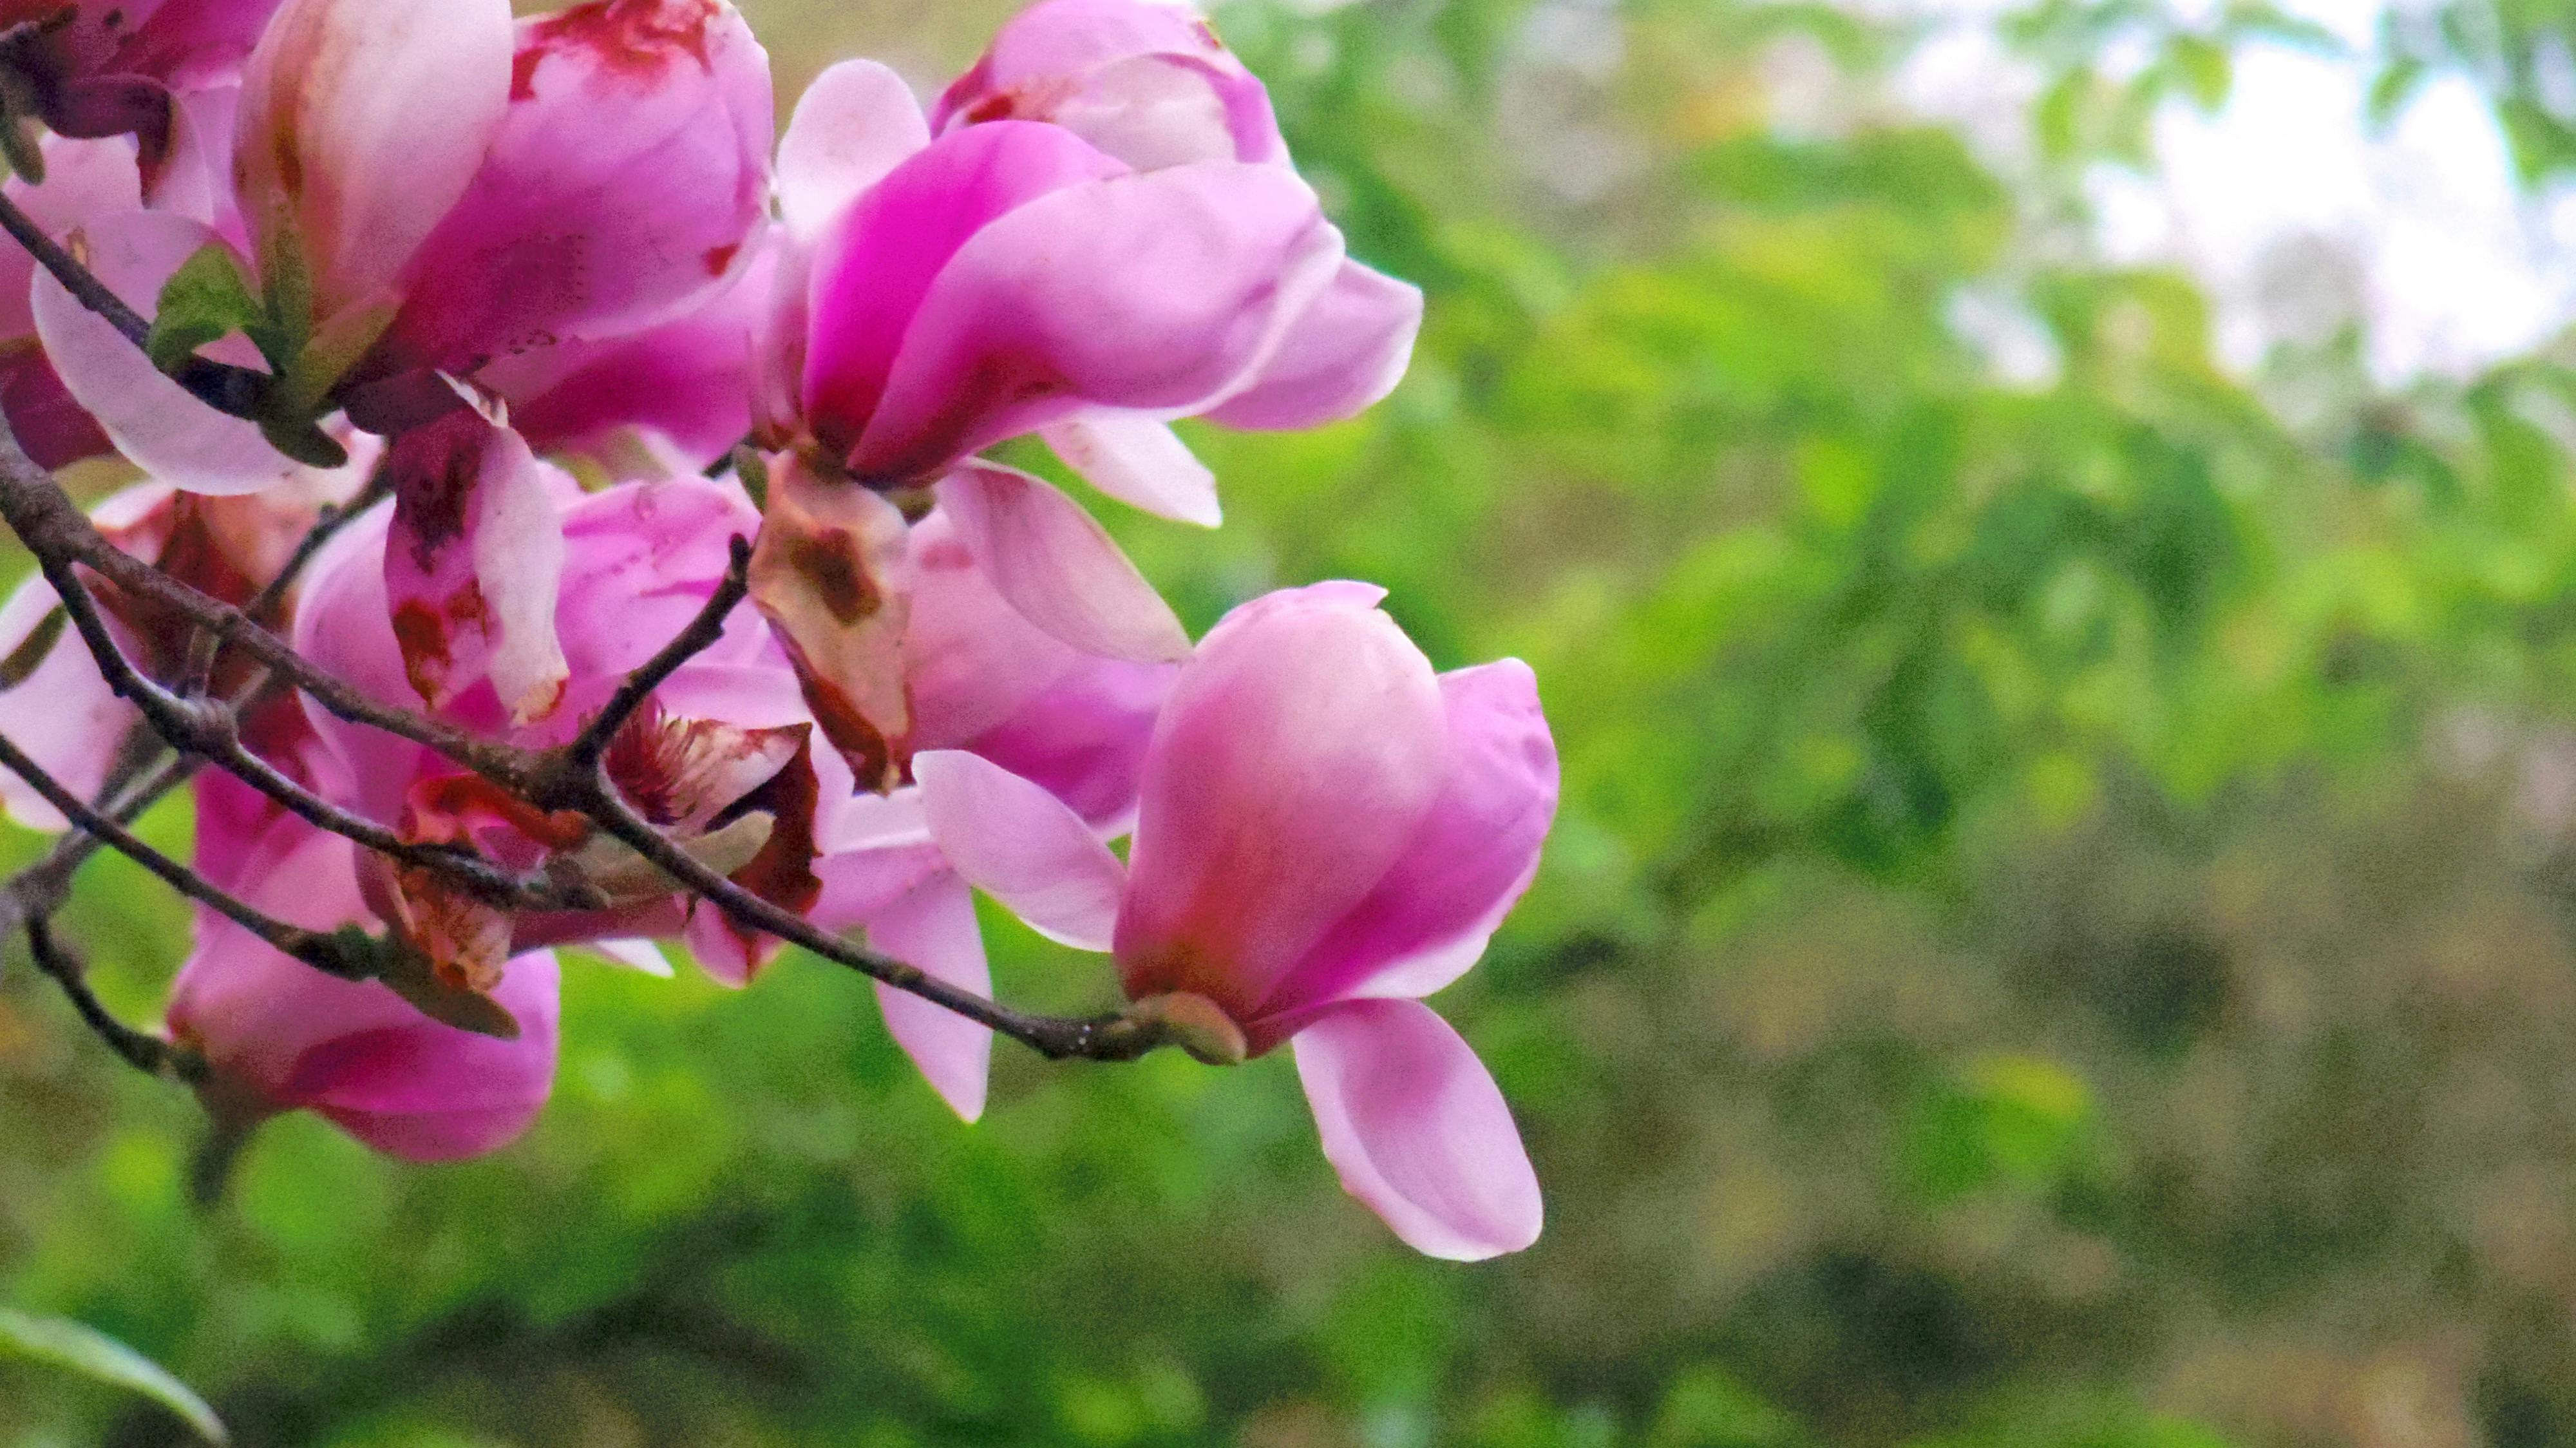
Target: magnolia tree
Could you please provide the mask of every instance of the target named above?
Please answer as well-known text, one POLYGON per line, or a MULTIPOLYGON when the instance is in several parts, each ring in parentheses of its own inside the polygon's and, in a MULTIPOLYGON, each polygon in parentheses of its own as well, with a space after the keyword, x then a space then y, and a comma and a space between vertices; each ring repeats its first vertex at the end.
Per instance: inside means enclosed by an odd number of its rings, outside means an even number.
POLYGON ((380 1152, 426 1161, 493 1151, 525 1130, 547 1097, 558 1045, 558 945, 663 974, 666 941, 724 983, 749 986, 785 942, 871 977, 891 1033, 961 1117, 979 1115, 996 1032, 1056 1059, 1128 1060, 1169 1044, 1219 1065, 1290 1047, 1328 1158, 1349 1191, 1422 1252, 1473 1259, 1527 1246, 1541 1226, 1538 1188, 1504 1100, 1468 1046, 1422 1000, 1463 974, 1532 877, 1555 806, 1558 766, 1530 671, 1511 661, 1438 675, 1361 582, 1321 582, 1247 601, 1196 642, 1081 503, 981 451, 1031 434, 1118 504, 1213 528, 1218 488, 1168 424, 1297 430, 1353 416, 1405 371, 1421 296, 1353 259, 1284 147, 1263 88, 1193 11, 1135 0, 1042 0, 928 107, 886 66, 852 59, 821 75, 778 135, 766 54, 726 0, 604 0, 515 23, 504 0, 0 0, 0 135, 13 170, 0 217, 20 248, 0 286, 1 512, 39 567, 0 616, 0 795, 17 821, 64 834, 0 903, 89 1026, 133 1065, 190 1083, 225 1134, 308 1109, 380 1152), (196 938, 157 1034, 117 1022, 51 924, 79 864, 102 847, 128 855, 196 904, 196 938), (1111 956, 1124 1009, 1068 1020, 993 1001, 973 890, 1067 948, 1111 956), (114 452, 148 479, 83 514, 45 470, 114 452), (175 788, 194 791, 193 860, 157 854, 128 824, 175 788))

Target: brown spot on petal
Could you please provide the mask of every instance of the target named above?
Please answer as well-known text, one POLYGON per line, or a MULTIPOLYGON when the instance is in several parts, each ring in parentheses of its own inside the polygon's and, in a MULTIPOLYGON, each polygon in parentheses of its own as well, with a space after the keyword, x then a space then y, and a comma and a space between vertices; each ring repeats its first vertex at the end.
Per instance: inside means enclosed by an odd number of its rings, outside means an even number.
MULTIPOLYGON (((768 811, 775 822, 769 836, 753 859, 729 877, 735 884, 780 907, 802 916, 820 897, 823 885, 812 869, 819 852, 812 829, 820 794, 809 742, 787 764, 737 807, 742 811, 768 811)), ((765 937, 726 918, 726 926, 742 944, 746 958, 758 963, 765 949, 765 937)))
POLYGON ((742 248, 742 243, 736 242, 712 248, 705 253, 703 259, 710 276, 722 277, 729 270, 742 248))

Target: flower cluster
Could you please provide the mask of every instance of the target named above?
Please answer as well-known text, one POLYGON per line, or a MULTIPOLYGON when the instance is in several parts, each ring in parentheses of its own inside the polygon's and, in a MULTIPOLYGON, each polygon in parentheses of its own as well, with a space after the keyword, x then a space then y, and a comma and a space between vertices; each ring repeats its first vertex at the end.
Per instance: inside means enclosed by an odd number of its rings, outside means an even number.
MULTIPOLYGON (((1354 416, 1401 378, 1421 316, 1420 293, 1355 261, 1287 153, 1263 88, 1192 10, 1140 0, 1039 0, 928 107, 886 66, 850 60, 818 78, 776 142, 768 58, 728 0, 600 0, 517 21, 506 0, 181 0, 12 7, 47 13, 0 34, 0 95, 19 167, 6 195, 152 327, 145 345, 50 268, 0 278, 0 411, 41 465, 117 452, 149 477, 93 515, 115 546, 210 597, 245 605, 280 575, 323 507, 390 494, 327 542, 286 592, 285 632, 300 656, 379 703, 527 751, 566 750, 611 711, 597 763, 621 800, 689 858, 750 894, 978 998, 990 993, 974 890, 1065 946, 1113 956, 1134 1023, 1215 1062, 1291 1047, 1328 1156, 1347 1187, 1421 1251, 1467 1259, 1525 1247, 1539 1231, 1539 1191, 1502 1095, 1462 1039, 1420 1001, 1467 970, 1532 878, 1557 799, 1556 758, 1529 670, 1512 661, 1439 675, 1360 583, 1327 582, 1246 601, 1197 642, 1079 501, 980 452, 1031 435, 1112 500, 1203 526, 1220 522, 1215 482, 1169 424, 1294 430, 1354 416), (722 623, 633 699, 630 681, 705 616, 722 623), (187 383, 210 368, 234 382, 235 406, 187 383)), ((198 776, 195 870, 254 910, 315 932, 364 929, 416 970, 335 978, 209 910, 167 1009, 170 1039, 202 1061, 207 1104, 237 1122, 309 1108, 378 1150, 429 1161, 493 1150, 525 1129, 548 1094, 561 945, 665 974, 664 940, 723 982, 748 985, 779 946, 577 811, 547 808, 432 748, 281 689, 139 592, 100 587, 104 628, 144 677, 247 701, 238 733, 262 770, 198 776), (557 891, 543 906, 496 897, 437 861, 464 858, 557 891), (308 796, 420 849, 371 848, 286 802, 308 796)), ((141 717, 78 644, 48 643, 64 601, 40 578, 0 611, 0 654, 34 663, 0 698, 0 731, 83 798, 108 788, 141 717)), ((886 1024, 940 1095, 969 1120, 984 1109, 990 1028, 882 980, 886 1024)), ((30 786, 0 779, 15 819, 65 824, 30 786)))

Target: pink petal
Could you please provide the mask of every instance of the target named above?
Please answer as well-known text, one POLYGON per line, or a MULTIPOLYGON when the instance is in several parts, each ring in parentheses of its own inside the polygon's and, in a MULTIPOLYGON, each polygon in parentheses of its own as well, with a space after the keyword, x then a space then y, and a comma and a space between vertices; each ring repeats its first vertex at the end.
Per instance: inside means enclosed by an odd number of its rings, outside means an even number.
POLYGON ((1104 953, 1110 950, 1126 871, 1081 817, 1044 789, 970 753, 938 751, 916 755, 914 765, 933 837, 960 876, 1000 901, 1040 934, 1072 948, 1104 953))
POLYGON ((1094 518, 1059 490, 1031 475, 996 465, 972 461, 948 476, 939 486, 940 503, 987 577, 1023 617, 1070 647, 1091 655, 1140 662, 1170 662, 1189 657, 1191 642, 1175 615, 1094 518))
POLYGON ((523 723, 552 713, 563 697, 569 670, 556 630, 556 598, 567 551, 551 480, 515 431, 493 425, 469 410, 398 437, 390 457, 397 501, 386 559, 394 628, 415 690, 434 706, 444 705, 477 678, 488 678, 514 720, 523 723))
MULTIPOLYGON (((627 484, 573 501, 561 515, 566 555, 556 612, 557 628, 575 681, 567 702, 570 713, 595 711, 616 681, 646 662, 694 619, 728 567, 732 540, 757 535, 762 519, 738 487, 699 478, 684 477, 627 484)), ((731 616, 724 640, 698 657, 700 665, 742 666, 762 658, 765 632, 755 611, 744 607, 731 616)), ((700 710, 748 728, 791 721, 700 710)), ((687 707, 666 692, 673 709, 687 707)))
POLYGON ((1327 586, 1258 600, 1217 625, 1183 669, 1149 747, 1116 951, 1131 997, 1185 990, 1212 998, 1243 1023, 1294 965, 1379 883, 1433 803, 1445 770, 1448 744, 1439 687, 1426 659, 1392 622, 1344 586, 1327 586))
POLYGON ((777 154, 779 204, 788 229, 801 243, 810 244, 857 198, 930 141, 929 130, 908 84, 890 68, 870 60, 851 60, 829 67, 814 80, 798 103, 777 154))
POLYGON ((595 0, 521 25, 507 111, 481 167, 435 232, 421 244, 404 278, 405 303, 383 345, 380 362, 464 372, 484 360, 560 340, 605 338, 671 320, 732 277, 765 214, 773 117, 767 57, 734 7, 719 0, 595 0))
MULTIPOLYGON (((78 140, 48 134, 40 145, 47 173, 42 186, 31 186, 22 178, 10 176, 0 189, 49 235, 59 238, 90 222, 137 210, 143 203, 132 145, 122 139, 78 140)), ((29 301, 30 285, 38 267, 26 249, 13 243, 0 250, 0 340, 33 336, 35 324, 29 301)))
MULTIPOLYGON (((65 627, 36 670, 14 688, 0 692, 0 731, 66 788, 86 799, 95 797, 139 712, 112 692, 76 633, 65 627)), ((0 610, 0 659, 13 654, 58 604, 58 597, 39 575, 25 581, 0 610)), ((49 832, 64 830, 68 822, 24 780, 0 768, 0 804, 14 823, 49 832)))
MULTIPOLYGON (((947 983, 982 996, 991 995, 989 971, 970 892, 959 878, 942 872, 870 917, 867 930, 871 947, 902 960, 947 983)), ((875 989, 888 1029, 944 1100, 968 1123, 979 1119, 986 1102, 992 1036, 989 1029, 917 996, 880 984, 875 989)))
POLYGON ((1172 664, 1138 664, 1083 654, 1037 628, 1011 605, 960 541, 944 509, 935 509, 911 531, 914 601, 904 645, 905 676, 913 713, 914 750, 968 749, 1045 788, 1098 828, 1122 830, 1134 809, 1145 743, 1179 669, 1172 664))
POLYGON ((246 65, 235 156, 242 208, 264 257, 290 237, 310 267, 318 319, 387 298, 413 255, 465 193, 510 107, 512 31, 507 0, 287 0, 274 17, 246 65))
POLYGON ((178 92, 183 103, 191 93, 237 83, 242 67, 278 7, 281 0, 165 0, 155 8, 124 6, 127 35, 111 62, 114 71, 153 77, 178 92))
POLYGON ((1557 755, 1529 668, 1515 659, 1443 675, 1440 681, 1448 724, 1449 763, 1439 797, 1383 879, 1278 987, 1262 1014, 1287 1019, 1261 1021, 1252 1032, 1257 1041, 1293 1030, 1300 1013, 1358 996, 1417 997, 1442 989, 1470 967, 1535 876, 1559 795, 1557 755))
MULTIPOLYGON (((421 1161, 477 1155, 513 1140, 534 1119, 550 1088, 557 1039, 556 968, 551 955, 524 955, 510 962, 494 997, 519 1023, 520 1036, 506 1042, 433 1023, 381 984, 338 981, 284 956, 227 920, 201 913, 197 946, 174 986, 168 1017, 173 1036, 199 1047, 219 1073, 272 1109, 314 1109, 377 1150, 421 1161)), ((319 929, 370 922, 354 878, 354 847, 289 817, 250 848, 267 866, 242 878, 250 902, 293 924, 319 929)))
POLYGON ((0 410, 17 442, 39 468, 50 471, 114 452, 114 446, 95 419, 73 399, 43 352, 29 348, 0 363, 0 410))
MULTIPOLYGON (((803 413, 817 436, 845 452, 867 430, 925 297, 958 252, 987 224, 1040 196, 1119 172, 1118 164, 1062 130, 1038 125, 991 126, 929 147, 895 167, 841 216, 818 243, 810 271, 803 413)), ((945 455, 919 463, 915 471, 927 475, 949 460, 945 455)))
POLYGON ((1506 1103, 1474 1052, 1438 1015, 1415 1001, 1349 1003, 1324 1015, 1294 1038, 1295 1060, 1327 1155, 1348 1192, 1376 1212, 1403 1241, 1426 1255, 1469 1262, 1523 1249, 1535 1242, 1544 1218, 1539 1187, 1506 1103))
MULTIPOLYGON (((1098 407, 1185 414, 1213 404, 1248 382, 1341 263, 1341 235, 1322 222, 1313 193, 1284 169, 1229 163, 1200 163, 1062 187, 993 221, 961 245, 920 300, 852 460, 853 469, 870 476, 917 477, 985 446, 1098 407)), ((1023 122, 973 127, 936 142, 926 156, 1023 122)))
POLYGON ((1405 375, 1422 320, 1423 302, 1419 289, 1354 262, 1345 262, 1333 282, 1296 321, 1253 385, 1208 414, 1210 420, 1238 429, 1291 430, 1315 427, 1352 417, 1385 397, 1405 375))
POLYGON ((605 460, 614 457, 624 435, 638 431, 668 440, 686 471, 697 472, 727 455, 751 431, 752 341, 773 280, 767 267, 756 262, 719 293, 674 321, 614 340, 565 342, 497 360, 478 373, 477 381, 507 402, 513 426, 543 455, 581 454, 605 460))
MULTIPOLYGON (((334 537, 308 569, 297 606, 292 642, 310 661, 380 703, 408 707, 418 703, 393 626, 386 588, 386 547, 392 508, 381 506, 334 537)), ((341 803, 381 823, 398 825, 411 780, 426 766, 427 752, 420 746, 379 731, 346 723, 307 699, 305 716, 343 765, 352 791, 341 803)))
POLYGON ((937 130, 1016 117, 1062 125, 1140 170, 1204 159, 1285 162, 1285 152, 1266 92, 1191 7, 1134 0, 1048 0, 1028 8, 1003 28, 984 57, 941 97, 935 117, 937 130))
POLYGON ((1045 440, 1064 462, 1100 492, 1159 516, 1212 528, 1222 524, 1214 474, 1190 452, 1169 425, 1150 415, 1097 409, 1044 429, 1045 440))
POLYGON ((149 207, 207 222, 239 250, 247 247, 248 239, 233 188, 232 147, 238 123, 239 86, 229 85, 181 92, 173 98, 168 149, 143 176, 149 207))
MULTIPOLYGON (((158 479, 195 492, 221 495, 260 491, 289 479, 298 466, 266 444, 255 424, 216 412, 154 368, 147 357, 116 329, 81 305, 47 273, 33 282, 33 314, 46 351, 67 390, 97 421, 125 456, 158 479)), ((201 223, 162 213, 135 211, 93 222, 81 231, 92 269, 116 294, 147 317, 155 311, 161 286, 187 258, 219 238, 201 223)))

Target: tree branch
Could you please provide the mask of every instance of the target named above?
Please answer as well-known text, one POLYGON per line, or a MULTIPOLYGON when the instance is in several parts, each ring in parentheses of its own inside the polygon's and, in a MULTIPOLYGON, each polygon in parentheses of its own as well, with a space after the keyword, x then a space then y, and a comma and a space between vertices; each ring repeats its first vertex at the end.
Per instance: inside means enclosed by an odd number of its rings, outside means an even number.
POLYGON ((71 949, 54 938, 47 915, 34 913, 25 920, 25 934, 36 969, 54 980, 85 1024, 121 1058, 136 1069, 157 1077, 175 1077, 193 1084, 203 1079, 208 1067, 200 1054, 126 1025, 112 1014, 88 987, 85 965, 71 949))

